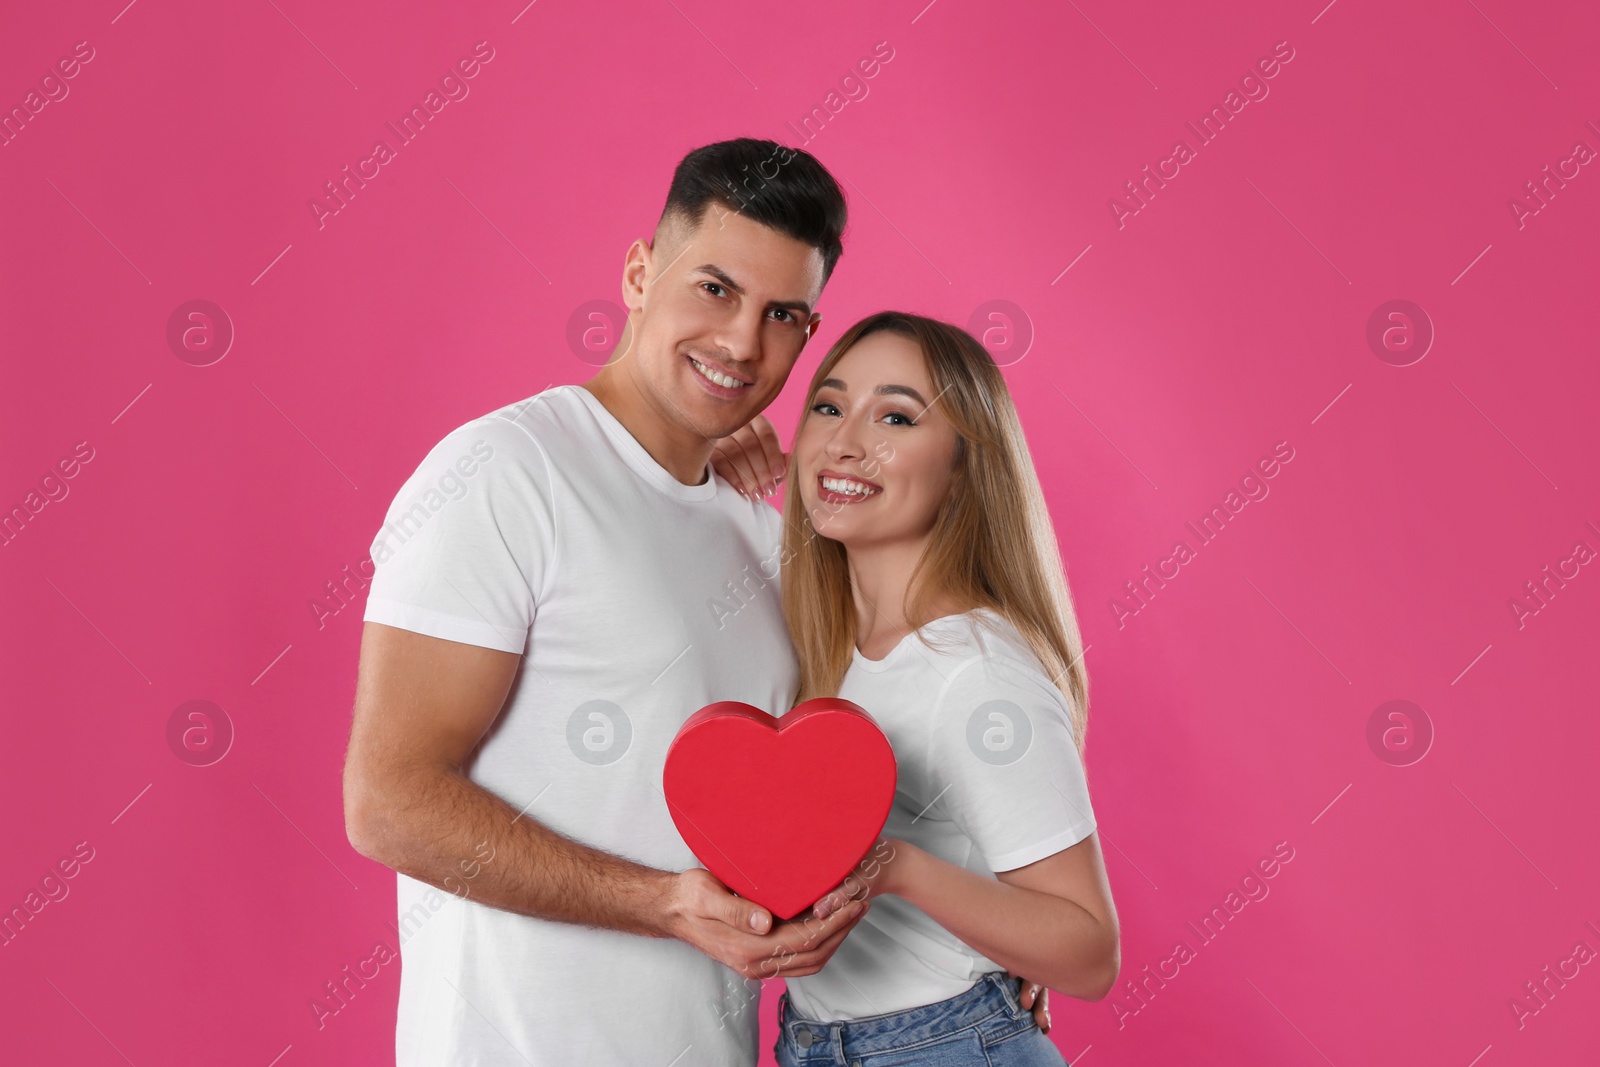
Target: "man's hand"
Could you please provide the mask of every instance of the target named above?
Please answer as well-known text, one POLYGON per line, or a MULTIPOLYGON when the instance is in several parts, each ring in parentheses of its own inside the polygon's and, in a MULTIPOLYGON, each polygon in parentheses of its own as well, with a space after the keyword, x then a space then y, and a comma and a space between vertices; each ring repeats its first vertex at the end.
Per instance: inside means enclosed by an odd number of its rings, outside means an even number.
POLYGON ((714 441, 711 461, 714 470, 742 494, 752 499, 758 499, 771 494, 783 480, 787 472, 787 457, 783 452, 775 431, 764 415, 756 415, 751 422, 731 435, 714 441))
POLYGON ((865 901, 834 912, 826 918, 800 917, 774 925, 769 910, 733 893, 705 869, 695 868, 678 875, 669 904, 669 933, 748 978, 800 977, 818 972, 868 908, 865 901))
POLYGON ((1031 1009, 1036 1023, 1044 1033, 1048 1033, 1051 1026, 1050 1014, 1048 1008, 1048 989, 1008 970, 1008 979, 1020 982, 1019 999, 1021 1007, 1025 1010, 1031 1009))

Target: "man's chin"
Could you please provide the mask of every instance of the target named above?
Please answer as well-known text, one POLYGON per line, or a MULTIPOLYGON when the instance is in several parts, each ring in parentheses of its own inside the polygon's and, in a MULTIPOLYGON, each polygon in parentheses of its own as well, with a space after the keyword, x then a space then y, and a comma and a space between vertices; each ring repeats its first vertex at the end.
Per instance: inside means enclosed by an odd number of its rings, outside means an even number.
POLYGON ((729 436, 745 426, 760 413, 765 405, 759 406, 748 399, 734 398, 723 400, 701 392, 696 392, 686 397, 680 397, 678 402, 681 414, 690 421, 696 431, 712 439, 729 436))
POLYGON ((686 428, 711 440, 730 436, 748 424, 758 412, 753 411, 743 415, 732 412, 728 406, 696 404, 692 403, 680 405, 680 419, 686 423, 686 428))

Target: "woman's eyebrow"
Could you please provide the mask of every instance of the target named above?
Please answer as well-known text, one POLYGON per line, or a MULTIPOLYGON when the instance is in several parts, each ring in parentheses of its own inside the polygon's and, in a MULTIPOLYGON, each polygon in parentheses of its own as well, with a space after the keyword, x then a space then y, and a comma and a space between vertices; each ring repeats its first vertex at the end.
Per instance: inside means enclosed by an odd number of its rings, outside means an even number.
POLYGON ((909 386, 894 384, 879 385, 874 391, 877 395, 885 395, 898 394, 910 397, 925 408, 929 406, 918 391, 909 386))
MULTIPOLYGON (((872 391, 877 395, 904 395, 913 399, 926 409, 927 403, 918 391, 909 386, 894 384, 885 384, 877 387, 872 391)), ((835 378, 830 378, 820 382, 818 388, 831 387, 848 393, 848 388, 843 381, 835 378)))

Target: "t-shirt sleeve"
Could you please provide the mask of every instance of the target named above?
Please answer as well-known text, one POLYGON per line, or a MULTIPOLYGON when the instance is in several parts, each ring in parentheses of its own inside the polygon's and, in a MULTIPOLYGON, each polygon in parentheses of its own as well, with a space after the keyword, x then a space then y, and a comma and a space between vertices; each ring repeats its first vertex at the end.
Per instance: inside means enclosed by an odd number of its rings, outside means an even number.
POLYGON ((1065 698, 1043 675, 990 655, 961 665, 945 685, 930 721, 929 756, 930 781, 940 807, 977 847, 991 870, 997 873, 1025 866, 1079 843, 1097 829, 1083 764, 1075 744, 1065 698))
POLYGON ((523 654, 540 594, 551 572, 557 546, 548 459, 525 426, 489 415, 454 430, 435 446, 398 490, 372 545, 373 573, 363 619, 448 640, 523 654))

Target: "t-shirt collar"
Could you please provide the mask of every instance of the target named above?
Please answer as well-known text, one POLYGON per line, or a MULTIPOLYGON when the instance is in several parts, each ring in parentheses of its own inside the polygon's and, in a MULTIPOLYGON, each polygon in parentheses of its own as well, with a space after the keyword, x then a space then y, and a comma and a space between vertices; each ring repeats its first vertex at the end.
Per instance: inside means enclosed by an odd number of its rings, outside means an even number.
POLYGON ((623 424, 583 385, 570 385, 570 389, 574 390, 596 418, 603 430, 616 446, 629 466, 662 492, 684 501, 701 501, 713 498, 717 491, 717 480, 708 463, 705 470, 706 480, 699 485, 685 485, 658 463, 623 424))

